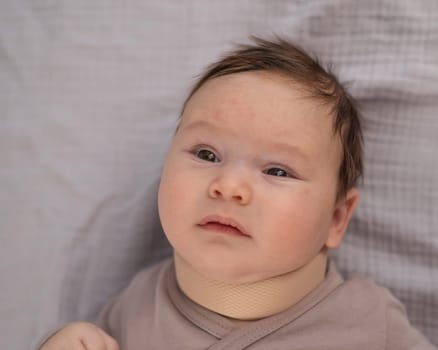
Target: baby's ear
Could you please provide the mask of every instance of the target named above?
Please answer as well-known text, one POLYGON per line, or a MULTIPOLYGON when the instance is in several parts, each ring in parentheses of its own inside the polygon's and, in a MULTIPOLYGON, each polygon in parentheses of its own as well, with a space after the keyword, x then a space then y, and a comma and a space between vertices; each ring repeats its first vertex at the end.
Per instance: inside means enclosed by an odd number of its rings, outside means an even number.
POLYGON ((358 203, 359 197, 359 192, 356 188, 352 188, 347 192, 346 196, 338 201, 333 212, 332 221, 328 237, 325 245, 329 248, 335 248, 340 245, 344 236, 346 230, 349 222, 354 211, 358 203))

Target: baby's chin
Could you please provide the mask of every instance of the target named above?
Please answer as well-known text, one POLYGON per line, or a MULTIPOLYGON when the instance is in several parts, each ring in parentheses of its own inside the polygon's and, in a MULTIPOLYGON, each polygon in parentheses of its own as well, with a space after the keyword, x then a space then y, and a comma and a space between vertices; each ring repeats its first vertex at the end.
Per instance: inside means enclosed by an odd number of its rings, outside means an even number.
POLYGON ((181 253, 175 253, 177 257, 183 261, 187 268, 200 275, 203 279, 231 285, 235 285, 250 284, 268 280, 292 272, 285 267, 285 272, 279 268, 269 270, 263 265, 248 261, 246 257, 241 259, 232 257, 226 258, 213 257, 207 254, 185 254, 181 253))
POLYGON ((273 274, 257 272, 248 268, 247 269, 237 266, 229 265, 225 263, 218 266, 214 265, 209 267, 209 264, 201 264, 195 267, 198 272, 206 278, 220 283, 231 285, 245 285, 260 282, 274 277, 273 274))

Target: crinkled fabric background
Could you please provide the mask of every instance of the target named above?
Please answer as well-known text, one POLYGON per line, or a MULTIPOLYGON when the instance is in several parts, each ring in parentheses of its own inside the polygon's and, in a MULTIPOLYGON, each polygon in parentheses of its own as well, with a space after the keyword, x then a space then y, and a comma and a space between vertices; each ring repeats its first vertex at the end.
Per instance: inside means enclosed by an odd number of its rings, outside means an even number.
POLYGON ((48 330, 68 321, 92 318, 106 299, 121 289, 139 269, 171 253, 158 223, 155 199, 161 165, 184 97, 196 74, 234 42, 244 41, 250 33, 265 36, 275 33, 289 37, 333 64, 342 81, 350 82, 350 90, 361 101, 366 123, 365 179, 361 186, 362 198, 344 244, 334 255, 344 273, 357 270, 386 286, 406 304, 410 320, 438 345, 438 155, 438 2, 434 0, 402 1, 315 0, 311 1, 137 1, 43 1, 5 0, 0 6, 0 275, 2 282, 0 297, 0 348, 29 349, 48 330))

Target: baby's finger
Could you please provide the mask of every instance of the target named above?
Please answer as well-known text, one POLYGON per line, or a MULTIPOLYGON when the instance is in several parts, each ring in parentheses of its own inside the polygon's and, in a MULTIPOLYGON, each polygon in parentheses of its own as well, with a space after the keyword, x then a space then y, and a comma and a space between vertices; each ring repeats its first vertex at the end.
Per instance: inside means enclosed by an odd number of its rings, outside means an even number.
POLYGON ((118 350, 116 347, 115 349, 113 344, 112 347, 108 347, 109 341, 106 340, 106 337, 110 337, 96 326, 89 324, 82 328, 78 341, 82 347, 81 348, 88 350, 118 350))
POLYGON ((105 349, 108 350, 120 350, 117 341, 102 330, 99 328, 100 333, 101 333, 105 343, 106 347, 105 349))

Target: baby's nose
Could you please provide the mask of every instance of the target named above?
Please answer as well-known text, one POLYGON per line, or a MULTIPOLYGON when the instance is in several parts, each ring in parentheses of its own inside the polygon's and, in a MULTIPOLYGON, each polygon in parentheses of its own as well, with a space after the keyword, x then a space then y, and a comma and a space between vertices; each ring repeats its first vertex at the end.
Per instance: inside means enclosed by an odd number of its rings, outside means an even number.
POLYGON ((241 205, 246 205, 250 203, 252 198, 252 190, 250 184, 239 176, 237 175, 222 175, 222 176, 215 178, 211 183, 208 190, 209 196, 214 199, 219 199, 229 201, 233 201, 241 205))

